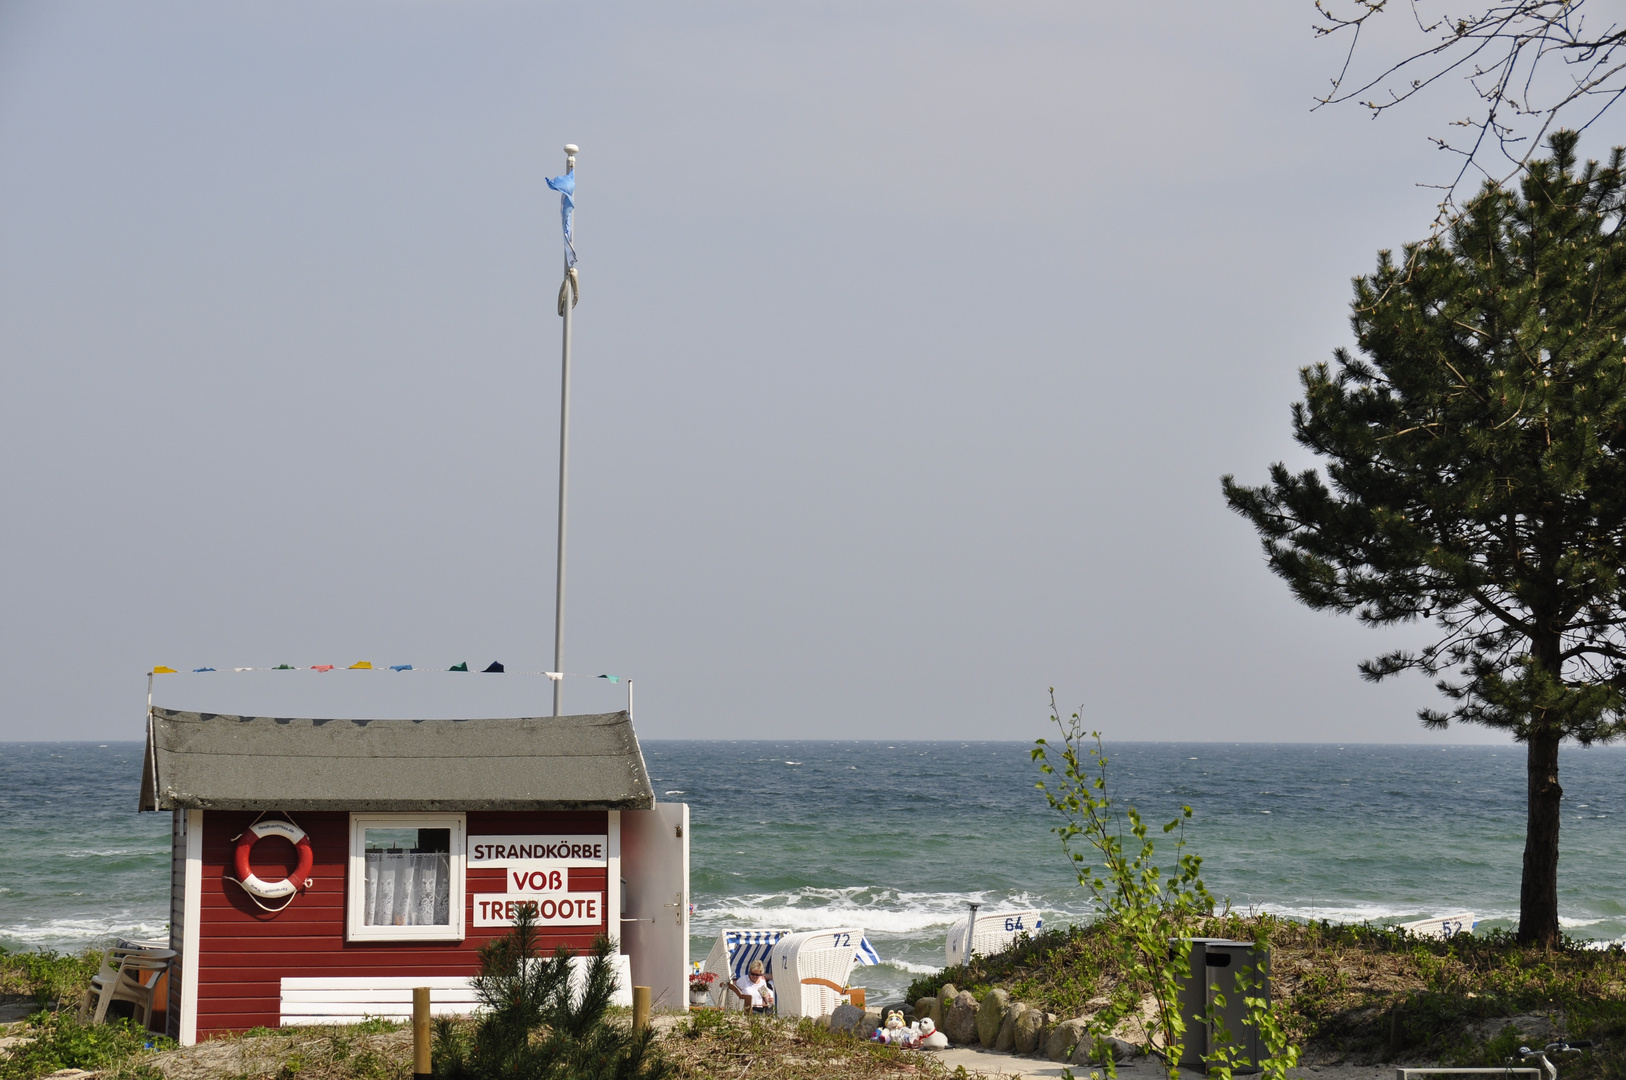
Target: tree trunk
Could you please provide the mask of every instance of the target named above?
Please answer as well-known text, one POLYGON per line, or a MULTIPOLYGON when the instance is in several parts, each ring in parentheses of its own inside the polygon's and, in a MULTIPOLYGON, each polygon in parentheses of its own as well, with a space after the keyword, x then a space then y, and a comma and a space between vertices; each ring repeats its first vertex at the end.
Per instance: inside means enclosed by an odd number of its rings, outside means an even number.
POLYGON ((1527 835, 1524 855, 1518 940, 1522 943, 1553 944, 1559 936, 1557 893, 1557 877, 1562 789, 1559 784, 1558 760, 1560 734, 1540 727, 1527 740, 1527 835))

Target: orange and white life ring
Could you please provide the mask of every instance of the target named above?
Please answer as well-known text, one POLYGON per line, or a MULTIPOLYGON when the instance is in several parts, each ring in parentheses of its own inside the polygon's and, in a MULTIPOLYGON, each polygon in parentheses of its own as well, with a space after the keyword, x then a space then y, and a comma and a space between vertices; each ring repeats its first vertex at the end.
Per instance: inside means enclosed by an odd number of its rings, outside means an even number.
POLYGON ((238 837, 235 852, 235 867, 238 883, 253 896, 266 899, 291 898, 299 889, 312 883, 309 876, 314 860, 313 849, 305 832, 290 822, 282 820, 268 820, 254 823, 238 837), (249 854, 257 840, 268 836, 282 837, 294 845, 298 853, 298 863, 290 876, 279 881, 268 882, 257 877, 252 871, 249 854))

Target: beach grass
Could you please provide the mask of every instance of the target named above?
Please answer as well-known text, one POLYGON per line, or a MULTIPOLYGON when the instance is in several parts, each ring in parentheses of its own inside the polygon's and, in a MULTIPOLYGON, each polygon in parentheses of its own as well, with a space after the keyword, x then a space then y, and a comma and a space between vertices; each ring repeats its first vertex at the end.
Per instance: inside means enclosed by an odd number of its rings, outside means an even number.
POLYGON ((78 1003, 101 963, 104 954, 100 950, 88 949, 75 954, 61 954, 47 949, 25 952, 8 952, 0 947, 0 999, 30 998, 41 1008, 60 1001, 78 1003))
MULTIPOLYGON (((129 1023, 83 1026, 66 1015, 39 1014, 10 1031, 36 1040, 0 1052, 0 1080, 32 1080, 64 1067, 92 1070, 104 1080, 410 1080, 412 1048, 410 1025, 374 1017, 356 1025, 250 1029, 243 1033, 212 1038, 184 1049, 163 1038, 153 1050, 143 1047, 155 1038, 129 1023)), ((834 1076, 873 1080, 898 1080, 957 1076, 932 1058, 833 1033, 813 1022, 696 1012, 686 1017, 659 1017, 658 1051, 669 1059, 679 1080, 718 1080, 746 1075, 774 1080, 822 1080, 834 1076)), ((630 1023, 630 1010, 617 1010, 616 1022, 630 1023)))
MULTIPOLYGON (((1191 936, 1270 941, 1272 993, 1291 1035, 1312 1062, 1425 1062, 1472 1066, 1501 1066, 1518 1047, 1558 1038, 1595 1040, 1597 1048, 1563 1064, 1564 1077, 1626 1076, 1626 950, 1567 940, 1553 948, 1520 945, 1506 931, 1435 941, 1389 928, 1228 914, 1194 923, 1191 936)), ((1009 950, 917 979, 906 992, 909 1000, 933 995, 947 982, 980 996, 990 988, 1003 987, 1016 999, 1066 1018, 1091 1013, 1116 976, 1101 926, 1060 927, 1025 939, 1009 950)))
MULTIPOLYGON (((1308 1063, 1437 1063, 1474 1066, 1502 1066, 1518 1047, 1558 1038, 1594 1040, 1596 1048, 1562 1064, 1565 1080, 1626 1075, 1626 950, 1570 940, 1550 949, 1522 945, 1498 932, 1445 940, 1420 939, 1392 929, 1229 914, 1190 927, 1194 936, 1271 941, 1273 996, 1308 1063)), ((128 1024, 81 1026, 70 1015, 100 955, 88 952, 72 956, 43 953, 0 954, 0 994, 42 1005, 65 1002, 60 1012, 40 1011, 3 1033, 33 1038, 0 1052, 0 1080, 22 1080, 68 1066, 97 1070, 110 1080, 196 1080, 218 1077, 264 1080, 407 1080, 412 1040, 405 1024, 380 1018, 345 1027, 263 1028, 179 1049, 128 1024)), ((684 1080, 751 1075, 796 1080, 833 1075, 876 1078, 937 1075, 942 1067, 931 1059, 832 1033, 812 1023, 704 1012, 662 1020, 658 1046, 684 1080)), ((1063 1018, 1090 1013, 1114 977, 1112 958, 1099 926, 1071 926, 1044 931, 997 955, 915 980, 908 999, 932 995, 947 981, 980 996, 994 986, 1063 1018)))
POLYGON ((810 1020, 755 1018, 717 1012, 696 1012, 670 1029, 658 1045, 676 1064, 675 1075, 683 1080, 708 1080, 746 1076, 784 1080, 822 1080, 835 1076, 865 1080, 889 1080, 893 1078, 948 1077, 953 1075, 933 1057, 839 1034, 810 1020))

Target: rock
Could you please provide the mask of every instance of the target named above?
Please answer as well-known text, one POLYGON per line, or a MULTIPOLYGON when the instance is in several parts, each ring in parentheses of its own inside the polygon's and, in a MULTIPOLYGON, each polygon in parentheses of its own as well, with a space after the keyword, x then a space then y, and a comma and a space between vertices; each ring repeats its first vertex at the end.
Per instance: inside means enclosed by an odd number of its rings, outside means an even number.
POLYGON ((993 1048, 1004 1018, 1004 1014, 1010 1003, 1010 994, 1002 989, 993 989, 986 994, 979 1006, 976 1022, 978 1041, 984 1046, 993 1048))
POLYGON ((836 1007, 830 1015, 829 1026, 832 1031, 856 1033, 858 1028, 866 1021, 866 1011, 856 1006, 844 1002, 836 1007))
POLYGON ((977 1030, 978 1002, 969 991, 959 991, 947 1013, 942 1029, 951 1043, 970 1044, 975 1043, 978 1037, 977 1030))
POLYGON ((1039 1034, 1044 1025, 1044 1013, 1035 1008, 1023 1006, 1019 1008, 1014 1026, 1014 1050, 1020 1054, 1033 1054, 1039 1047, 1039 1034))
POLYGON ((923 997, 916 1002, 914 1006, 915 1015, 917 1019, 931 1018, 935 1024, 940 1026, 942 1018, 937 997, 923 997))
POLYGON ((940 1027, 958 993, 957 988, 952 984, 944 984, 937 996, 944 1016, 936 1021, 940 1027))
POLYGON ((1054 1014, 1047 1011, 1042 1013, 1042 1022, 1039 1032, 1037 1044, 1034 1052, 1036 1056, 1043 1057, 1050 1037, 1056 1026, 1058 1017, 1054 1014))
POLYGON ((1045 1057, 1052 1061, 1063 1062, 1070 1060, 1073 1049, 1085 1036, 1086 1021, 1081 1018, 1074 1018, 1061 1023, 1050 1032, 1045 1049, 1045 1057))
POLYGON ((1017 1019, 1027 1007, 1017 1002, 1011 1002, 1005 1008, 1001 1023, 993 1044, 993 1049, 1000 1052, 1010 1052, 1014 1049, 1015 1041, 1015 1031, 1017 1019))
POLYGON ((884 1013, 877 1009, 867 1009, 858 1033, 866 1038, 875 1031, 881 1027, 884 1022, 884 1013))
POLYGON ((1136 1044, 1115 1036, 1109 1036, 1105 1041, 1112 1054, 1115 1061, 1121 1061, 1137 1055, 1141 1052, 1141 1048, 1136 1044))
POLYGON ((1137 1045, 1116 1036, 1110 1036, 1102 1040, 1099 1048, 1089 1045, 1089 1037, 1086 1032, 1081 1038, 1079 1046, 1075 1048, 1073 1057, 1075 1061, 1089 1060, 1095 1063, 1104 1063, 1106 1054, 1110 1053, 1115 1062, 1124 1060, 1140 1053, 1140 1049, 1137 1045))

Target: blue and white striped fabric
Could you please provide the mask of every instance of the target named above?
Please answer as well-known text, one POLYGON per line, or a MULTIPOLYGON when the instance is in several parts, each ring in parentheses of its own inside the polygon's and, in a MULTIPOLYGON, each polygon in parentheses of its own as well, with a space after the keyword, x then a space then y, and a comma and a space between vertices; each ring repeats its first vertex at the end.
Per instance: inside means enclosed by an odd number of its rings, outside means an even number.
POLYGON ((855 958, 857 963, 863 966, 871 966, 881 964, 881 959, 872 944, 868 941, 867 937, 862 937, 855 958))
POLYGON ((771 950, 773 945, 791 931, 783 929, 725 931, 725 941, 729 954, 729 968, 732 978, 736 980, 745 979, 750 962, 760 959, 771 972, 771 950))

